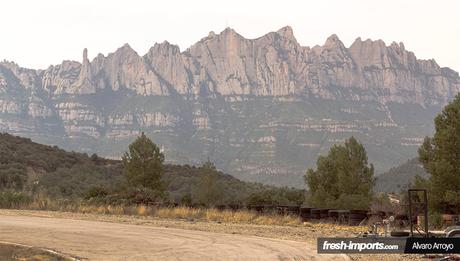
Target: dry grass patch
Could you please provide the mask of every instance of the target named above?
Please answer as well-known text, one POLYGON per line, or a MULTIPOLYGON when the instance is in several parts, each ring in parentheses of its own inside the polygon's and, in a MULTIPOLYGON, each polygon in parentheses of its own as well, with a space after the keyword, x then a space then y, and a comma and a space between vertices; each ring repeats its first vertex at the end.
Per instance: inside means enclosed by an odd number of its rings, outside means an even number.
POLYGON ((203 209, 198 209, 185 207, 163 208, 159 207, 161 208, 155 208, 151 216, 158 217, 158 218, 177 219, 177 218, 182 219, 202 219, 204 215, 204 213, 203 209))
POLYGON ((307 223, 306 221, 306 225, 310 226, 315 229, 325 231, 338 231, 347 232, 355 234, 359 234, 359 233, 368 231, 370 229, 366 226, 354 226, 342 225, 331 223, 307 223))
POLYGON ((301 223, 299 217, 287 216, 283 216, 272 214, 260 214, 252 211, 242 210, 233 211, 229 210, 220 210, 212 208, 210 209, 202 209, 183 207, 177 207, 173 208, 159 208, 154 210, 151 216, 161 218, 178 219, 176 218, 182 219, 218 222, 235 223, 247 223, 263 225, 300 225, 301 223))
POLYGON ((181 219, 188 220, 217 222, 236 223, 247 223, 261 225, 282 225, 297 226, 302 224, 298 216, 281 215, 266 213, 263 214, 247 210, 238 210, 234 211, 230 210, 220 210, 213 208, 192 208, 183 206, 175 207, 158 207, 142 205, 136 206, 115 206, 76 204, 71 206, 53 206, 52 210, 85 213, 109 215, 125 215, 146 216, 167 219, 181 219))
POLYGON ((193 208, 184 206, 174 207, 162 207, 142 205, 135 206, 109 205, 100 205, 86 204, 79 202, 59 201, 51 200, 47 198, 41 198, 20 207, 18 209, 41 210, 46 210, 90 214, 115 215, 120 216, 125 215, 150 217, 164 219, 178 219, 192 221, 223 222, 227 223, 264 225, 297 226, 304 226, 319 230, 334 231, 339 231, 353 233, 358 233, 366 231, 369 228, 360 226, 350 226, 327 223, 312 223, 308 222, 302 223, 298 216, 285 215, 281 215, 274 213, 260 213, 248 210, 220 210, 213 208, 193 208))

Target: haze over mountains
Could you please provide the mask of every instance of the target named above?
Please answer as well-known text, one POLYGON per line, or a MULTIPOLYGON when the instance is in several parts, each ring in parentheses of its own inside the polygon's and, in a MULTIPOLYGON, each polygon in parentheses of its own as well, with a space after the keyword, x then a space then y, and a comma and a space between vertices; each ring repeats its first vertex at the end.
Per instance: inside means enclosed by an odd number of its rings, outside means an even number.
POLYGON ((327 151, 330 146, 353 135, 365 145, 371 162, 375 164, 378 173, 414 157, 424 137, 433 132, 433 116, 460 91, 460 78, 458 73, 448 68, 441 67, 433 60, 420 60, 401 43, 386 44, 380 40, 375 41, 358 39, 347 49, 336 35, 330 36, 322 46, 305 47, 298 44, 290 27, 285 27, 256 39, 246 39, 229 28, 218 34, 212 33, 181 53, 178 47, 167 42, 156 44, 142 57, 127 44, 107 56, 99 55, 90 62, 84 49, 82 62, 66 61, 43 70, 24 69, 12 62, 0 62, 0 131, 33 138, 35 141, 58 145, 68 149, 114 157, 120 157, 130 143, 142 130, 164 149, 167 158, 176 163, 201 163, 209 158, 219 168, 244 180, 252 180, 281 185, 303 186, 302 176, 307 167, 314 167, 318 155, 327 151))

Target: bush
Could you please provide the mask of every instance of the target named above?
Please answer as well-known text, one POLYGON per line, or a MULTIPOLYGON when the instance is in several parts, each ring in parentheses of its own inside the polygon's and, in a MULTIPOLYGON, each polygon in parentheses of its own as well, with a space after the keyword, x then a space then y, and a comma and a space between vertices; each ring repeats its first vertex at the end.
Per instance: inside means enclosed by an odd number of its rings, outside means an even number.
POLYGON ((429 226, 430 228, 439 229, 443 227, 443 223, 442 216, 440 213, 436 212, 432 212, 431 210, 428 216, 429 216, 429 226))
POLYGON ((191 194, 186 194, 181 198, 180 203, 181 205, 186 206, 192 206, 193 202, 193 200, 191 194))
POLYGON ((94 186, 90 188, 84 193, 83 199, 99 198, 104 197, 108 195, 108 193, 106 189, 102 187, 98 186, 94 186))
POLYGON ((4 192, 0 192, 0 207, 3 208, 19 208, 24 207, 31 203, 32 202, 32 198, 28 195, 22 192, 8 191, 2 191, 4 192))

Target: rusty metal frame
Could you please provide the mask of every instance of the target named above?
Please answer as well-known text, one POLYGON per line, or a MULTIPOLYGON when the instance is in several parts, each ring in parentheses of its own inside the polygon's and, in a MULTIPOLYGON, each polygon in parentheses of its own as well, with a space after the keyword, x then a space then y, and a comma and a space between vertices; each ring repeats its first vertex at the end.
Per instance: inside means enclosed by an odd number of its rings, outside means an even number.
POLYGON ((410 232, 410 236, 413 237, 414 235, 414 225, 412 219, 412 215, 413 215, 412 211, 412 207, 415 205, 421 205, 423 209, 424 215, 424 227, 425 237, 429 238, 428 221, 428 205, 427 190, 425 189, 409 189, 408 192, 409 214, 410 232), (413 202, 412 196, 415 192, 415 195, 419 195, 418 192, 422 192, 423 196, 423 201, 421 202, 413 202))

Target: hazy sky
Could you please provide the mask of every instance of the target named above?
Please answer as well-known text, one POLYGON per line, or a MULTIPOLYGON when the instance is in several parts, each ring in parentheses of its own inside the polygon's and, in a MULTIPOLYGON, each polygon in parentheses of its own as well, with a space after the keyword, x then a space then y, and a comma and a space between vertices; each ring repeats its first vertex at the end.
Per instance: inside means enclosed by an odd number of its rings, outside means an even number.
POLYGON ((460 1, 456 0, 437 1, 409 0, 340 0, 294 1, 288 0, 270 1, 238 0, 226 1, 210 0, 158 1, 136 0, 123 1, 83 0, 2 0, 0 7, 0 59, 12 60, 24 67, 45 69, 50 65, 59 63, 64 59, 81 61, 82 49, 88 47, 90 60, 99 53, 107 54, 114 51, 125 43, 129 43, 141 56, 155 43, 166 40, 179 46, 183 50, 207 35, 211 31, 218 33, 227 27, 231 27, 246 38, 256 38, 287 25, 291 25, 298 41, 305 46, 322 45, 330 34, 337 34, 347 47, 358 37, 384 40, 388 44, 394 41, 404 42, 406 49, 413 51, 418 58, 428 59, 433 58, 441 65, 460 71, 460 1))

